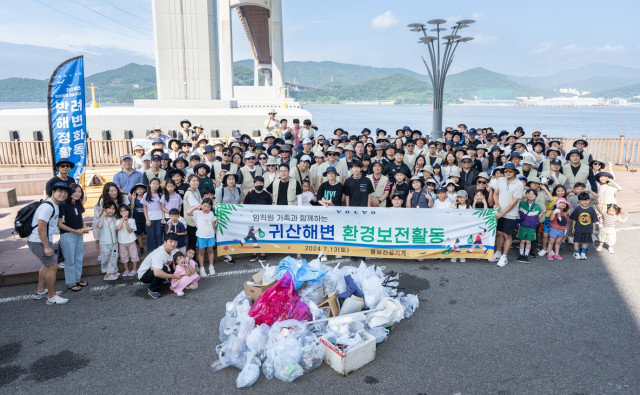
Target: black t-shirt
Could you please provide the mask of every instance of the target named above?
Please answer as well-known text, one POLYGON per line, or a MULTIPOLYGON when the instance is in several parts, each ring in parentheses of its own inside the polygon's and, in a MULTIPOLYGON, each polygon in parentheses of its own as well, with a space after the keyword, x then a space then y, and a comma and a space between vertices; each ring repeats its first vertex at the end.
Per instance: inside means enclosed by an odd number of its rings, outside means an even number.
MULTIPOLYGON (((296 195, 302 194, 302 189, 300 183, 297 182, 297 180, 290 178, 288 182, 285 183, 281 181, 279 182, 278 195, 278 199, 275 205, 288 205, 287 194, 288 187, 290 181, 296 182, 296 195)), ((267 192, 273 193, 273 183, 267 187, 267 192)))
POLYGON ((251 189, 246 195, 244 199, 244 204, 257 205, 272 205, 272 198, 270 194, 264 191, 259 193, 251 189))
MULTIPOLYGON (((80 229, 84 228, 83 216, 82 215, 85 210, 81 203, 77 202, 74 204, 68 203, 67 201, 63 201, 59 206, 59 216, 64 224, 69 227, 73 229, 80 229)), ((62 234, 67 232, 61 229, 60 228, 60 233, 62 234)))
POLYGON ((390 193, 388 198, 387 199, 388 207, 391 207, 392 203, 391 202, 391 198, 393 194, 397 193, 401 194, 403 199, 402 207, 403 206, 404 208, 409 193, 412 189, 410 185, 406 182, 401 183, 400 185, 396 184, 396 188, 394 193, 390 193))
POLYGON ((598 222, 597 214, 594 208, 590 206, 586 209, 580 206, 579 205, 571 214, 569 218, 575 222, 575 233, 586 233, 591 234, 593 230, 593 224, 598 222))
POLYGON ((368 195, 374 192, 374 189, 371 180, 363 176, 357 179, 352 176, 345 181, 344 188, 344 194, 350 198, 349 202, 349 206, 356 207, 368 207, 368 195))
POLYGON ((343 185, 339 181, 335 185, 331 185, 328 181, 323 182, 318 189, 317 198, 318 201, 322 200, 323 198, 327 200, 331 200, 335 206, 342 206, 343 185))
POLYGON ((57 183, 62 182, 68 185, 69 186, 74 183, 75 183, 75 179, 71 177, 67 177, 67 180, 63 180, 58 176, 53 176, 46 184, 45 191, 47 196, 52 196, 52 187, 57 183))
POLYGON ((399 165, 398 166, 395 162, 391 162, 384 167, 382 174, 388 176, 391 183, 395 183, 395 179, 394 177, 396 173, 400 172, 404 173, 408 180, 411 176, 411 171, 407 165, 404 162, 399 165))

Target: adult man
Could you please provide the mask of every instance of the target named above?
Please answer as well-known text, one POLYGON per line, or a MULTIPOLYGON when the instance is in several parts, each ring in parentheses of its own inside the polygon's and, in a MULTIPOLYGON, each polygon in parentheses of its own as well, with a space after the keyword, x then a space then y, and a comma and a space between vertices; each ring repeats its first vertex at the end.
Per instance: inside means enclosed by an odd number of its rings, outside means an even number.
POLYGON ((180 126, 182 130, 178 131, 179 135, 178 136, 179 140, 188 140, 193 132, 190 129, 192 125, 190 121, 187 119, 183 119, 185 120, 180 121, 180 126))
POLYGON ((373 162, 371 165, 372 169, 372 173, 366 177, 371 180, 374 190, 371 196, 371 207, 386 207, 386 200, 389 195, 390 189, 390 184, 387 176, 382 175, 383 166, 381 162, 373 162))
POLYGON ((475 181, 479 173, 479 171, 472 167, 473 161, 472 157, 468 155, 463 155, 460 161, 462 169, 460 173, 460 181, 464 189, 471 187, 475 181))
POLYGON ((159 155, 154 155, 151 159, 151 168, 147 170, 143 173, 143 177, 142 184, 148 185, 150 180, 154 178, 158 178, 162 184, 164 183, 166 172, 165 170, 160 168, 161 156, 159 155))
MULTIPOLYGON (((292 170, 292 175, 294 179, 301 184, 306 179, 310 180, 309 169, 311 165, 311 157, 307 155, 303 155, 300 159, 297 166, 292 170)), ((316 188, 313 185, 312 188, 316 188)))
POLYGON ((302 193, 301 185, 294 179, 290 178, 289 166, 285 164, 280 164, 279 169, 279 178, 274 180, 272 184, 267 187, 267 192, 271 193, 273 198, 273 205, 297 205, 297 195, 302 193))
POLYGON ((305 155, 309 156, 312 160, 314 156, 314 152, 312 150, 312 142, 309 138, 302 140, 302 151, 296 155, 296 159, 300 160, 301 157, 305 155))
POLYGON ((211 169, 210 177, 213 181, 217 188, 222 180, 220 176, 220 173, 223 169, 230 173, 237 174, 238 170, 238 166, 231 162, 231 150, 228 146, 222 149, 222 157, 221 161, 215 161, 211 169))
POLYGON ((203 154, 204 152, 204 159, 202 163, 207 164, 211 169, 213 166, 214 162, 216 162, 216 156, 215 158, 216 151, 214 146, 210 145, 206 145, 203 154))
MULTIPOLYGON (((250 205, 272 205, 273 201, 271 195, 264 190, 264 178, 261 176, 256 176, 254 179, 254 184, 253 189, 246 194, 244 198, 243 204, 250 205)), ((260 264, 265 264, 267 260, 266 253, 261 253, 259 257, 257 253, 253 253, 251 258, 248 260, 251 262, 258 260, 260 264)), ((244 242, 248 241, 248 238, 245 238, 244 242)))
POLYGON ((293 130, 289 127, 287 126, 288 122, 288 120, 283 118, 279 120, 278 134, 279 136, 283 136, 288 132, 293 132, 293 130))
POLYGON ((308 139, 313 140, 314 138, 315 131, 312 127, 312 123, 309 119, 305 119, 303 122, 303 126, 299 133, 299 137, 301 140, 308 139))
POLYGON ((405 154, 403 158, 403 162, 412 170, 415 164, 415 159, 416 159, 418 155, 414 152, 415 146, 415 142, 414 140, 409 138, 404 145, 405 149, 405 154))
POLYGON ((475 181, 475 185, 465 188, 468 193, 470 204, 473 204, 473 200, 475 195, 478 191, 482 192, 488 204, 488 208, 494 206, 494 201, 493 190, 489 184, 490 179, 489 175, 485 172, 480 172, 476 177, 475 181))
POLYGON ((481 144, 481 141, 477 139, 478 135, 477 130, 472 128, 472 130, 471 128, 467 134, 468 138, 466 142, 467 146, 472 146, 477 147, 477 145, 481 144))
POLYGON ((51 197, 45 200, 36 210, 33 216, 31 225, 33 229, 31 233, 27 238, 27 245, 29 249, 40 261, 42 265, 39 271, 37 290, 33 298, 38 300, 47 296, 46 305, 66 304, 69 300, 56 295, 55 288, 56 276, 58 268, 58 256, 53 244, 53 236, 57 229, 59 214, 59 204, 67 198, 71 190, 67 184, 63 182, 59 182, 51 186, 51 197))
POLYGON ((56 184, 62 182, 69 186, 76 182, 73 178, 69 176, 70 170, 76 165, 67 158, 62 158, 57 161, 55 167, 58 172, 59 173, 47 181, 45 188, 45 192, 47 197, 52 197, 52 187, 56 184))
POLYGON ((409 167, 403 162, 404 156, 404 150, 400 148, 395 149, 394 161, 386 165, 383 170, 381 174, 388 176, 391 183, 395 183, 395 174, 399 172, 403 173, 407 179, 411 177, 411 171, 409 167))
POLYGON ((295 167, 297 163, 297 161, 295 158, 291 157, 291 148, 287 145, 283 145, 280 150, 280 154, 281 158, 280 160, 280 164, 286 164, 291 168, 295 167))
POLYGON ((344 157, 340 158, 340 162, 343 166, 345 168, 350 171, 355 151, 352 145, 351 144, 347 144, 344 149, 344 157))
POLYGON ((562 153, 560 149, 556 147, 552 147, 547 150, 546 155, 547 155, 547 159, 541 162, 538 168, 538 172, 541 173, 549 172, 550 166, 550 162, 557 159, 562 166, 562 159, 560 156, 562 153))
POLYGON ((358 159, 358 160, 362 161, 365 153, 364 150, 364 144, 362 141, 358 141, 354 143, 354 159, 358 159))
POLYGON ((256 155, 251 152, 246 152, 244 156, 245 166, 241 167, 237 172, 237 182, 240 186, 243 194, 246 195, 248 191, 252 189, 254 185, 254 180, 256 176, 262 176, 262 169, 258 166, 256 166, 256 155))
POLYGON ((113 181, 120 190, 122 192, 128 196, 133 187, 137 184, 143 183, 143 174, 133 169, 133 160, 130 154, 125 154, 121 156, 121 164, 122 170, 113 176, 113 181))
POLYGON ((269 133, 274 136, 277 137, 281 137, 280 133, 279 132, 279 126, 278 128, 279 123, 277 119, 275 119, 276 113, 275 108, 274 110, 273 108, 269 110, 267 120, 265 120, 264 125, 265 133, 269 133))
POLYGON ((138 270, 138 277, 141 282, 146 284, 150 284, 148 288, 148 293, 154 300, 162 296, 160 292, 162 284, 168 279, 180 279, 185 274, 171 274, 170 269, 173 254, 176 253, 179 236, 175 233, 167 233, 164 239, 164 243, 149 253, 140 266, 138 270))
POLYGON ((371 199, 370 195, 374 192, 374 188, 370 179, 362 175, 362 164, 360 160, 354 159, 351 168, 352 176, 347 179, 344 185, 345 205, 353 207, 367 207, 371 206, 371 199))
POLYGON ((337 169, 330 165, 322 175, 328 179, 318 187, 317 199, 318 203, 323 206, 342 206, 343 196, 343 185, 337 180, 337 169))
POLYGON ((558 159, 553 159, 548 161, 549 165, 549 170, 540 173, 541 179, 547 180, 546 186, 547 184, 551 190, 557 185, 567 185, 567 177, 560 172, 561 166, 561 161, 558 159))
POLYGON ((538 172, 536 168, 536 162, 529 155, 522 160, 521 175, 529 179, 532 177, 536 177, 538 176, 538 172))
POLYGON ((437 150, 437 142, 431 140, 428 144, 428 155, 426 159, 428 160, 428 165, 433 166, 436 162, 440 163, 442 162, 442 158, 438 155, 437 150))
MULTIPOLYGON (((322 173, 326 172, 328 167, 333 167, 336 169, 337 177, 338 182, 342 183, 346 179, 347 175, 347 170, 345 166, 338 160, 339 154, 338 148, 333 147, 327 148, 326 156, 327 160, 322 163, 319 167, 319 171, 322 173)), ((327 181, 327 176, 318 177, 318 188, 323 182, 327 181)))
POLYGON ((597 186, 593 171, 588 165, 582 161, 584 155, 579 150, 573 149, 567 153, 566 158, 569 162, 562 167, 562 172, 567 178, 567 182, 565 186, 568 190, 572 190, 574 185, 579 182, 589 185, 592 191, 597 191, 597 186))
POLYGON ((497 220, 497 230, 495 252, 492 261, 498 260, 497 266, 504 267, 508 262, 507 255, 511 247, 513 234, 518 216, 518 204, 524 193, 524 185, 515 176, 516 169, 513 163, 506 163, 503 170, 504 176, 497 180, 497 187, 494 191, 494 208, 501 210, 494 215, 497 220))

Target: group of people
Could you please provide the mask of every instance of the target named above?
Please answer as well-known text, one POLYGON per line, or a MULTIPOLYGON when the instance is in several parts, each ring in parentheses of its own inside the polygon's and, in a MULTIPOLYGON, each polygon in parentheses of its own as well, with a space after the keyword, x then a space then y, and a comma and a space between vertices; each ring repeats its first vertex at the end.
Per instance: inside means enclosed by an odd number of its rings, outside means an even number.
MULTIPOLYGON (((132 276, 150 284, 149 295, 159 297, 159 288, 166 279, 172 279, 172 289, 180 296, 184 289, 197 287, 198 278, 214 274, 215 219, 214 206, 218 203, 272 205, 384 207, 403 208, 466 209, 474 208, 496 209, 497 229, 494 259, 500 267, 505 266, 514 237, 520 241, 518 261, 525 262, 537 254, 551 260, 562 260, 560 245, 565 236, 574 244, 573 257, 585 260, 588 244, 595 239, 598 252, 604 245, 613 253, 616 223, 625 221, 615 195, 623 189, 614 181, 613 169, 589 154, 587 140, 577 139, 567 153, 561 141, 548 138, 535 130, 528 137, 522 127, 497 133, 491 128, 469 129, 463 124, 445 130, 444 138, 430 141, 421 131, 405 126, 392 134, 382 129, 350 133, 338 127, 331 133, 322 133, 308 120, 294 120, 291 129, 286 119, 275 120, 275 110, 271 110, 262 137, 257 140, 237 131, 227 143, 207 135, 202 125, 192 126, 189 120, 181 120, 180 138, 170 138, 158 127, 150 135, 151 149, 135 146, 132 153, 121 156, 121 169, 105 187, 94 212, 93 232, 105 281, 132 276), (118 271, 118 257, 124 268, 122 275, 118 271), (138 268, 138 263, 145 252, 149 253, 138 268)), ((84 193, 67 175, 73 164, 63 160, 55 164, 59 174, 47 184, 47 194, 55 209, 56 226, 60 228, 66 283, 71 291, 79 291, 87 283, 81 279, 84 193)), ((32 248, 37 257, 46 256, 42 268, 52 266, 46 242, 42 251, 32 248)), ((54 298, 46 269, 36 295, 43 295, 45 282, 49 288, 49 299, 54 298)), ((44 221, 51 210, 43 205, 37 221, 44 221)), ((266 254, 254 254, 249 260, 266 263, 266 254)), ((224 261, 234 263, 233 257, 226 255, 224 261)), ((43 235, 33 233, 33 241, 43 235)))

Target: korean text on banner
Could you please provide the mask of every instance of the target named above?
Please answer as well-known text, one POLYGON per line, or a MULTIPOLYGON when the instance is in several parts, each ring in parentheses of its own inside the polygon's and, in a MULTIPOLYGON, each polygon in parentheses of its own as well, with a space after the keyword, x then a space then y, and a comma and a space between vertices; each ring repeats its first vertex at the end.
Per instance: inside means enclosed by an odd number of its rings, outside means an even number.
POLYGON ((439 210, 345 207, 331 207, 313 208, 297 206, 282 206, 217 204, 215 209, 218 220, 216 237, 218 253, 224 255, 256 253, 315 254, 321 251, 333 255, 411 259, 434 258, 468 258, 489 259, 493 257, 497 222, 494 209, 439 210))
POLYGON ((48 104, 50 137, 52 148, 52 157, 55 174, 55 163, 59 160, 65 158, 74 163, 75 167, 71 170, 70 175, 79 183, 86 167, 86 127, 84 71, 83 56, 69 59, 58 66, 51 77, 48 90, 48 104))

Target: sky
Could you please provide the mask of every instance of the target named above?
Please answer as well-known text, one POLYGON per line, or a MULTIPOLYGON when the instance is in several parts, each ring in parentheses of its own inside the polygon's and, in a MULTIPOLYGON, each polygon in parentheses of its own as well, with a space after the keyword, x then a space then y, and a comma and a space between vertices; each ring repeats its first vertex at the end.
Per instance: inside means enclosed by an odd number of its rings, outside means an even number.
MULTIPOLYGON (((418 43, 419 34, 408 30, 407 24, 415 22, 426 23, 429 19, 441 18, 453 22, 463 19, 475 19, 476 23, 460 32, 475 39, 459 46, 449 74, 477 67, 515 76, 543 76, 597 62, 633 67, 640 65, 640 38, 638 34, 637 17, 640 13, 640 2, 632 0, 613 0, 607 1, 577 0, 522 2, 460 0, 455 2, 438 1, 376 0, 283 0, 283 28, 285 61, 330 61, 380 67, 402 67, 424 74, 425 69, 420 56, 428 54, 424 45, 418 43)), ((19 0, 0 0, 0 41, 66 49, 81 53, 104 55, 115 49, 120 54, 129 53, 138 60, 141 56, 153 65, 154 45, 151 0, 19 0)), ((232 12, 234 60, 252 58, 249 46, 235 13, 232 12)), ((130 62, 123 56, 123 65, 130 62)))

